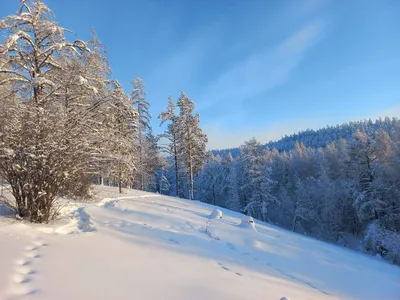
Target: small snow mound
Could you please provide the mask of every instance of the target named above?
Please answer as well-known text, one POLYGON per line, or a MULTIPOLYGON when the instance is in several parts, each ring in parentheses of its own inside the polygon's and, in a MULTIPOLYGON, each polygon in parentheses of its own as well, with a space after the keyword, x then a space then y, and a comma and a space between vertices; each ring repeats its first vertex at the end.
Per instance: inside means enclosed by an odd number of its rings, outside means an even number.
POLYGON ((222 215, 222 211, 218 209, 214 209, 211 214, 210 214, 208 218, 211 219, 221 219, 223 214, 222 215))
POLYGON ((111 207, 115 207, 115 205, 118 200, 119 199, 114 199, 106 198, 102 200, 98 203, 99 208, 100 207, 106 208, 111 207))
POLYGON ((85 208, 84 206, 81 206, 69 214, 70 221, 68 224, 58 228, 55 230, 55 234, 56 233, 68 235, 66 234, 72 234, 82 232, 91 232, 96 231, 96 229, 93 225, 91 220, 89 214, 86 213, 85 208))
POLYGON ((247 228, 252 229, 255 231, 256 231, 254 220, 251 216, 244 215, 242 218, 241 223, 239 226, 243 228, 247 228))

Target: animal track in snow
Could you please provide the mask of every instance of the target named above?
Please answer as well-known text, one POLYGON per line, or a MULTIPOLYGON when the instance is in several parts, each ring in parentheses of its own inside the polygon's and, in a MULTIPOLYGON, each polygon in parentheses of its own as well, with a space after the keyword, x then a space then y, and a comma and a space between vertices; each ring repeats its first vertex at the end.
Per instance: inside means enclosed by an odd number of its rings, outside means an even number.
POLYGON ((217 264, 222 268, 222 269, 226 271, 230 271, 231 270, 220 263, 217 264))
POLYGON ((22 266, 26 266, 31 264, 31 261, 28 259, 19 259, 15 262, 19 265, 22 266))
POLYGON ((35 261, 41 258, 40 249, 43 247, 47 246, 47 244, 41 240, 36 240, 31 244, 24 248, 23 256, 27 257, 16 260, 16 265, 15 271, 11 278, 11 284, 8 295, 10 297, 7 299, 19 299, 19 297, 34 295, 40 291, 33 286, 34 276, 38 272, 33 268, 35 261))
POLYGON ((168 241, 173 243, 176 244, 180 244, 180 242, 173 238, 169 238, 168 241))
POLYGON ((231 250, 236 250, 236 249, 233 244, 229 243, 227 243, 226 246, 231 250))
POLYGON ((39 247, 40 246, 32 245, 31 246, 27 246, 25 249, 28 251, 33 251, 38 249, 39 247))
POLYGON ((238 272, 235 272, 230 269, 222 264, 223 263, 218 262, 218 266, 225 271, 233 272, 236 273, 234 274, 238 276, 242 276, 244 275, 238 272))
POLYGON ((32 275, 37 273, 36 271, 32 269, 28 266, 22 266, 16 269, 16 270, 19 274, 26 275, 32 275))
POLYGON ((35 252, 29 252, 25 255, 28 257, 34 259, 39 258, 41 257, 39 253, 35 252))
POLYGON ((48 244, 41 240, 38 240, 34 241, 34 244, 39 247, 44 247, 48 246, 48 244))
POLYGON ((32 280, 25 274, 19 274, 17 273, 13 278, 14 282, 19 284, 26 283, 30 282, 32 280))

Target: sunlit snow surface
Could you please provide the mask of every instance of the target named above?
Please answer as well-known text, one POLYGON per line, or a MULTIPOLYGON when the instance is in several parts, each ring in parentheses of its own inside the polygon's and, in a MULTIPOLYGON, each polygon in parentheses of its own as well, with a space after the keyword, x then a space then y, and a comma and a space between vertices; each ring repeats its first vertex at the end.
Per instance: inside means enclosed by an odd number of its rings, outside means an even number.
POLYGON ((135 191, 127 191, 120 196, 115 188, 97 187, 97 194, 101 201, 93 203, 66 202, 61 219, 48 225, 31 225, 0 217, 0 299, 178 299, 251 299, 278 300, 284 297, 291 300, 310 299, 344 299, 381 300, 400 299, 400 268, 357 252, 304 237, 255 220, 255 230, 250 226, 240 226, 243 215, 222 209, 223 217, 209 219, 214 207, 202 203, 135 191))

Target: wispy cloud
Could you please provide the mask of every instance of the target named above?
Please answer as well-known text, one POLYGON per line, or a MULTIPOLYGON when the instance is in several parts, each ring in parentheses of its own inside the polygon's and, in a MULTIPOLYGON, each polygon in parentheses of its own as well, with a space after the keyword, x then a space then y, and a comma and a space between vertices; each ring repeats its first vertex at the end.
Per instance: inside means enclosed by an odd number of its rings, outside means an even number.
POLYGON ((177 41, 175 51, 166 57, 161 64, 157 64, 150 72, 151 82, 159 88, 168 87, 171 93, 179 93, 181 89, 186 89, 187 86, 190 85, 200 68, 203 61, 212 50, 213 45, 218 42, 218 38, 220 29, 220 22, 214 22, 214 23, 191 30, 187 37, 183 42, 177 41), (174 89, 178 87, 178 91, 174 89))
POLYGON ((267 90, 284 83, 288 78, 291 73, 301 61, 306 53, 315 43, 321 36, 325 27, 325 21, 318 19, 307 24, 281 43, 272 49, 268 49, 262 52, 252 53, 243 60, 239 62, 223 73, 207 87, 204 93, 200 98, 201 102, 199 108, 204 109, 213 105, 218 105, 222 102, 235 100, 236 103, 241 100, 255 96, 267 90))

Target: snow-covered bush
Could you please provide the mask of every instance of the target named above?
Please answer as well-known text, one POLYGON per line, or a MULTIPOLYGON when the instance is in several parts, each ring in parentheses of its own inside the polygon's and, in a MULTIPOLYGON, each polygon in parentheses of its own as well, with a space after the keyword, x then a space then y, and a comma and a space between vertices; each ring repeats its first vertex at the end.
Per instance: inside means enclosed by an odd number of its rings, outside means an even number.
POLYGON ((364 248, 367 252, 375 255, 379 255, 387 259, 396 264, 400 264, 400 233, 387 230, 383 228, 378 224, 374 222, 368 226, 364 240, 364 248))
POLYGON ((0 32, 5 38, 0 45, 0 175, 9 183, 13 196, 4 201, 15 213, 20 218, 35 222, 46 222, 57 215, 56 199, 60 196, 81 196, 88 193, 88 176, 99 170, 99 164, 107 165, 120 184, 132 178, 132 166, 133 142, 137 112, 129 102, 129 98, 117 82, 108 79, 109 69, 108 63, 103 54, 101 45, 94 36, 89 43, 81 41, 68 42, 65 37, 63 28, 58 25, 48 7, 41 1, 23 1, 17 15, 11 15, 0 21, 0 32))
POLYGON ((214 209, 211 214, 210 214, 208 218, 211 219, 221 219, 223 215, 221 210, 217 209, 214 209))
POLYGON ((254 230, 255 232, 256 230, 254 220, 251 216, 244 215, 242 218, 241 223, 239 226, 243 228, 249 228, 254 230))

